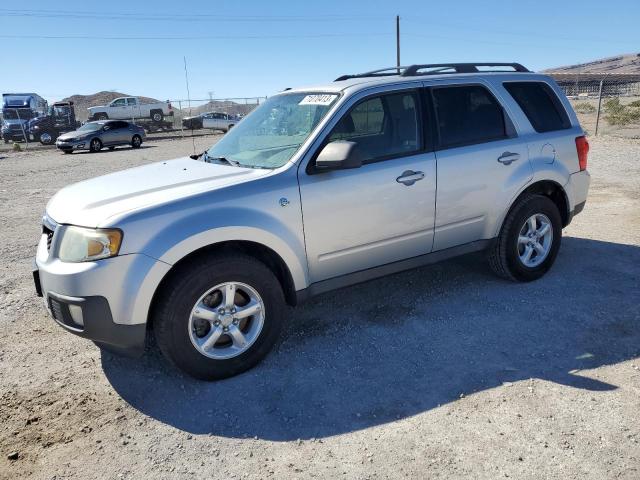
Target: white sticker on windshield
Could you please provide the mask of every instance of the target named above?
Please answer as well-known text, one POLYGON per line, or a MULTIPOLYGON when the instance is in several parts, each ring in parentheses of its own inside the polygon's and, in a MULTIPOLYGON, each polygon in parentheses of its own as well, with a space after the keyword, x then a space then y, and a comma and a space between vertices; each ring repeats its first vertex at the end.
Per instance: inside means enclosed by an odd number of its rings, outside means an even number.
POLYGON ((338 95, 330 94, 312 94, 304 97, 299 103, 299 105, 319 105, 326 106, 331 104, 335 99, 338 95))

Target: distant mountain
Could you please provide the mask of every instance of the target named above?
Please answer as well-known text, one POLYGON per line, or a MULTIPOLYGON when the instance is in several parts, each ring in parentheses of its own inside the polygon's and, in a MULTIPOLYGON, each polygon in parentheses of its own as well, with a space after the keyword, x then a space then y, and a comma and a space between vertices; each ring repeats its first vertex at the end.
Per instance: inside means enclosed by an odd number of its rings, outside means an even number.
MULTIPOLYGON (((134 96, 128 94, 110 91, 102 91, 97 93, 89 95, 73 95, 62 100, 63 101, 73 101, 75 107, 76 115, 79 120, 86 120, 88 117, 88 113, 87 108, 95 106, 100 106, 105 105, 117 98, 121 97, 134 96)), ((158 102, 158 100, 147 97, 138 97, 144 102, 158 102)))
POLYGON ((542 71, 545 73, 570 73, 574 74, 603 73, 611 73, 640 74, 640 53, 633 53, 631 54, 625 54, 596 60, 580 64, 552 68, 542 71))

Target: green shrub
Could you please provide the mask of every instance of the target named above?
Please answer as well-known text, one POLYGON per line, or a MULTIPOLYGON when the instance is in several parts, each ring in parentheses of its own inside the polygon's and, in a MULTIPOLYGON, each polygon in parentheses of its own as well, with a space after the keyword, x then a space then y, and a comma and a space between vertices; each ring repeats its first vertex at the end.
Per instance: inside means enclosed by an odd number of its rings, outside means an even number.
POLYGON ((631 107, 640 107, 640 100, 636 100, 632 102, 628 105, 631 107))
POLYGON ((620 125, 618 126, 627 125, 633 123, 640 122, 640 108, 633 108, 636 106, 624 106, 617 97, 606 101, 604 105, 604 109, 606 114, 605 117, 610 125, 620 125))
POLYGON ((585 102, 580 102, 575 105, 575 110, 576 112, 586 114, 593 113, 597 110, 596 109, 591 103, 585 102))

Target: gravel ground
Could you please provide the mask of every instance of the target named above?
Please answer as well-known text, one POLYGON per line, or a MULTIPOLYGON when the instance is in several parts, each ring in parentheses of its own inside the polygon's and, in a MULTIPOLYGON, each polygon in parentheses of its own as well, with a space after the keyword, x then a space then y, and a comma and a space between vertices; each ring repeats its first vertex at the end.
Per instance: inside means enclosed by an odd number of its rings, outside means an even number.
MULTIPOLYGON (((528 284, 507 283, 491 275, 482 255, 472 255, 327 294, 293 310, 282 341, 264 363, 246 374, 216 383, 197 382, 166 366, 160 355, 151 353, 135 361, 100 352, 93 344, 65 332, 50 319, 33 290, 30 268, 39 234, 39 222, 47 199, 67 183, 136 165, 193 153, 192 139, 149 142, 142 149, 67 156, 51 151, 0 154, 0 370, 0 477, 9 479, 160 478, 471 478, 639 479, 640 469, 640 142, 593 138, 590 161, 593 183, 586 209, 567 229, 556 265, 544 279, 528 284)), ((211 142, 212 138, 194 138, 196 151, 211 142)))

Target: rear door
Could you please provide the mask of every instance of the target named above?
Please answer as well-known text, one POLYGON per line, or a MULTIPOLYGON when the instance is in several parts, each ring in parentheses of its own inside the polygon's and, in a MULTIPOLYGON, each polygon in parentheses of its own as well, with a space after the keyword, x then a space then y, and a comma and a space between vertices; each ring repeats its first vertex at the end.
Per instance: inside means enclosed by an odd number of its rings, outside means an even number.
POLYGON ((117 143, 121 144, 125 144, 131 142, 132 134, 130 130, 130 126, 129 122, 123 121, 114 122, 114 136, 117 143))
POLYGON ((471 79, 467 81, 451 81, 428 88, 434 109, 437 141, 436 151, 438 174, 434 251, 440 250, 475 241, 494 237, 497 223, 506 206, 520 189, 530 181, 533 175, 526 142, 519 138, 509 113, 488 84, 471 79))
POLYGON ((137 98, 133 97, 126 98, 127 103, 128 119, 140 118, 145 115, 141 113, 139 104, 137 98))

